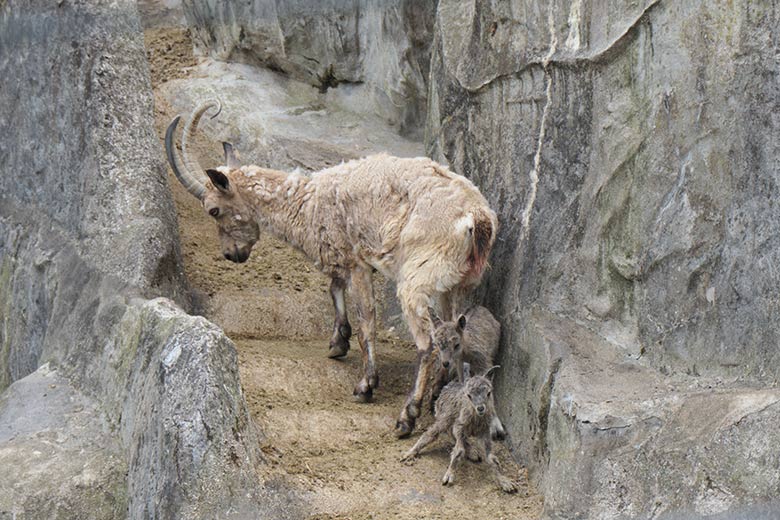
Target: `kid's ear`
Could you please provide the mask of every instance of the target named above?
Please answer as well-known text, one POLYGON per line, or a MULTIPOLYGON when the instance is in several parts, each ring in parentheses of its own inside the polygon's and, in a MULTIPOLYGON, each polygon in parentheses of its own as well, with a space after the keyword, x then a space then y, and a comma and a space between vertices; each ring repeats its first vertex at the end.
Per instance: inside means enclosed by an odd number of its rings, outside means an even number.
POLYGON ((463 332, 465 328, 466 324, 466 316, 462 313, 458 318, 457 323, 457 327, 459 332, 463 332))
POLYGON ((230 193, 230 187, 228 178, 222 173, 217 170, 211 169, 207 169, 206 173, 213 184, 220 192, 226 193, 230 193))
POLYGON ((487 370, 484 375, 484 377, 489 378, 492 382, 494 374, 495 369, 501 368, 500 367, 500 365, 495 365, 487 370))

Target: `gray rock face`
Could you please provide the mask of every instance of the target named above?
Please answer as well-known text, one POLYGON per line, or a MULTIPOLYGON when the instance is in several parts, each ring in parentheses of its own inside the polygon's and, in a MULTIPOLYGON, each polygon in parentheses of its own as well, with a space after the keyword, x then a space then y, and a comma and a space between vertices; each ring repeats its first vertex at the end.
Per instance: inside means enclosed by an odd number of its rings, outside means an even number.
POLYGON ((262 65, 285 72, 294 78, 318 87, 323 91, 343 83, 359 83, 362 95, 361 110, 380 114, 406 134, 419 134, 424 121, 431 36, 435 5, 435 0, 394 0, 387 2, 330 0, 313 2, 309 0, 280 1, 270 0, 235 1, 185 0, 183 6, 197 46, 217 58, 262 65))
POLYGON ((174 210, 166 188, 163 163, 151 125, 152 109, 147 66, 134 3, 122 3, 110 8, 107 2, 91 2, 75 6, 65 3, 55 8, 45 2, 20 0, 6 3, 2 9, 0 44, 5 51, 0 66, 6 74, 3 87, 4 102, 0 108, 0 130, 3 134, 2 165, 6 174, 0 178, 0 194, 21 206, 37 207, 36 216, 50 221, 78 239, 79 253, 104 272, 109 272, 150 294, 166 293, 183 299, 174 210), (145 178, 139 172, 152 172, 145 178), (113 145, 121 138, 121 146, 113 145))
POLYGON ((741 505, 778 496, 777 457, 760 439, 775 436, 779 412, 774 387, 780 374, 776 288, 780 279, 774 266, 780 253, 778 162, 779 156, 778 3, 636 2, 620 6, 602 1, 487 3, 440 1, 430 75, 427 145, 429 152, 474 179, 498 211, 502 228, 482 295, 503 321, 502 372, 498 377, 499 399, 517 447, 545 492, 548 514, 565 518, 655 517, 663 514, 700 515, 739 511, 741 505))
POLYGON ((97 1, 55 4, 22 0, 0 3, 0 74, 5 77, 0 97, 0 255, 0 390, 5 390, 0 399, 0 457, 4 470, 0 479, 0 518, 288 518, 297 516, 284 489, 271 493, 259 474, 258 432, 250 421, 238 380, 235 348, 216 326, 180 311, 170 299, 143 300, 164 293, 186 305, 187 296, 180 263, 175 216, 163 169, 163 154, 153 130, 150 85, 135 3, 97 1))

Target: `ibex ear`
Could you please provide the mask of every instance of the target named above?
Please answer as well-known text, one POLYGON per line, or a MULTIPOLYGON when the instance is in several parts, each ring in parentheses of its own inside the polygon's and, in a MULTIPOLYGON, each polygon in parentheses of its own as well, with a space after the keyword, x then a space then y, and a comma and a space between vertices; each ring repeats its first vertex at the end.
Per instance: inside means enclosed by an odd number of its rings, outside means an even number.
POLYGON ((236 169, 240 167, 240 162, 236 151, 231 143, 227 142, 223 142, 223 148, 225 160, 225 164, 231 169, 236 169))
POLYGON ((230 193, 230 188, 229 181, 227 176, 217 170, 212 169, 208 169, 206 172, 209 178, 215 187, 221 192, 226 193, 230 193))
POLYGON ((463 380, 464 382, 471 377, 470 367, 470 363, 464 361, 463 366, 463 380))
POLYGON ((487 370, 484 375, 484 377, 489 378, 492 382, 494 374, 494 370, 500 368, 500 365, 495 365, 487 370))
POLYGON ((441 320, 438 316, 433 308, 434 307, 429 306, 428 311, 429 317, 434 328, 438 328, 439 327, 443 324, 441 320))
POLYGON ((457 324, 457 328, 459 333, 462 333, 465 328, 467 320, 466 321, 466 317, 463 313, 458 317, 457 324))

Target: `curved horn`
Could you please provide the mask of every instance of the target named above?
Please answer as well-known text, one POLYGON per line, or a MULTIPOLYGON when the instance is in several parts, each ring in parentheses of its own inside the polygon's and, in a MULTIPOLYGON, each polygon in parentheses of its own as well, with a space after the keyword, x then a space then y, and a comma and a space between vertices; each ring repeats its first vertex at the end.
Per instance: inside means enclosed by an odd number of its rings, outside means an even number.
POLYGON ((187 122, 184 129, 182 137, 182 149, 184 164, 190 175, 194 172, 198 175, 205 171, 200 165, 196 158, 189 153, 189 144, 194 137, 199 122, 204 113, 212 107, 216 107, 217 111, 211 118, 216 117, 221 111, 221 102, 216 99, 210 99, 200 104, 193 112, 190 118, 187 122))
POLYGON ((205 192, 205 186, 183 165, 182 160, 173 142, 174 133, 181 116, 177 116, 170 124, 166 130, 165 141, 165 145, 167 158, 176 177, 189 193, 199 199, 202 198, 205 192))

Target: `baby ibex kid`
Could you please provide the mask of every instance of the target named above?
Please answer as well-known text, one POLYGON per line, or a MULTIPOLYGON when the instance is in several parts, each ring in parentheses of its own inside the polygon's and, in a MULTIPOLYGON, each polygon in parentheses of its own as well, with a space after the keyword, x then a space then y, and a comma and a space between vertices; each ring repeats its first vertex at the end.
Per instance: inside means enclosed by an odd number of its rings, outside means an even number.
POLYGON ((443 433, 450 431, 455 440, 455 445, 451 453, 450 464, 442 479, 444 485, 454 484, 454 470, 465 455, 474 453, 480 448, 474 443, 482 443, 485 459, 492 468, 502 490, 508 493, 516 492, 516 488, 512 480, 502 474, 497 458, 492 452, 491 423, 496 414, 492 394, 492 383, 487 374, 468 377, 464 383, 453 381, 446 385, 435 405, 435 422, 419 439, 415 445, 401 458, 402 462, 416 457, 422 449, 443 433))
MULTIPOLYGON (((464 382, 463 366, 466 362, 474 374, 486 373, 494 362, 498 350, 501 330, 500 324, 485 307, 476 306, 459 316, 456 321, 443 322, 432 307, 427 308, 433 326, 432 337, 432 344, 437 353, 440 365, 431 393, 431 403, 432 407, 445 385, 457 375, 457 381, 464 382)), ((503 440, 506 434, 499 417, 495 416, 491 426, 491 435, 494 440, 503 440)))

